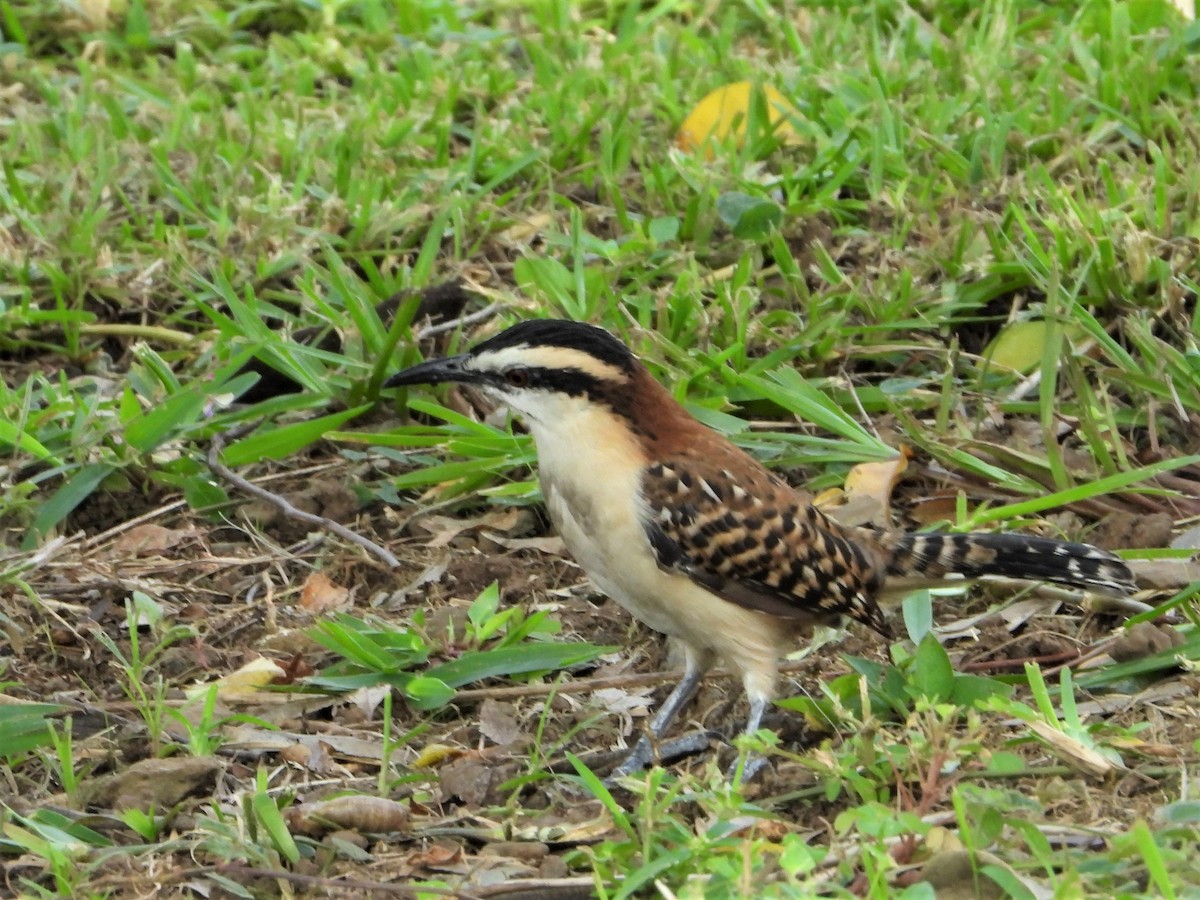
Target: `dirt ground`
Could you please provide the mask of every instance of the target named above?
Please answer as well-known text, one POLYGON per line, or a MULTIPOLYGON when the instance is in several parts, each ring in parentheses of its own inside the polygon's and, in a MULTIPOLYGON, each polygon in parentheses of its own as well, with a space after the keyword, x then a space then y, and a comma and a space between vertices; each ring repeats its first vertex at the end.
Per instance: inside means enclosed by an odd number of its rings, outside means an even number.
MULTIPOLYGON (((347 485, 383 478, 394 463, 351 461, 327 450, 255 480, 311 512, 330 517, 389 547, 402 563, 394 572, 357 549, 255 501, 204 519, 162 491, 99 493, 74 514, 60 541, 23 575, 32 593, 5 585, 0 600, 8 640, 6 678, 23 698, 61 703, 71 710, 75 765, 82 787, 68 797, 49 762, 29 761, 7 774, 3 800, 19 812, 58 808, 122 845, 136 839, 115 815, 123 807, 142 805, 164 811, 179 842, 148 869, 128 856, 95 873, 90 886, 134 897, 157 887, 180 894, 203 872, 270 882, 243 848, 218 850, 211 819, 235 813, 255 787, 256 770, 266 767, 271 793, 307 805, 348 790, 377 795, 379 766, 384 754, 379 690, 336 696, 248 691, 223 682, 216 716, 248 716, 222 722, 220 748, 203 762, 165 747, 188 740, 187 726, 169 716, 156 736, 139 714, 121 664, 96 636, 103 631, 128 658, 131 652, 125 601, 136 591, 152 598, 163 619, 138 628, 143 655, 173 626, 184 629, 147 664, 142 687, 163 679, 166 706, 194 724, 201 713, 184 699, 188 687, 226 677, 262 656, 279 664, 274 681, 289 685, 332 660, 303 630, 339 609, 407 626, 422 612, 425 632, 442 647, 433 662, 454 657, 468 604, 492 580, 500 584, 502 601, 550 611, 563 627, 561 637, 620 647, 562 682, 549 677, 527 684, 498 680, 465 688, 450 706, 428 715, 395 703, 391 762, 400 778, 386 793, 399 807, 354 812, 340 830, 311 826, 327 852, 283 872, 297 890, 330 890, 324 879, 340 873, 364 880, 360 862, 345 853, 347 841, 370 853, 369 882, 377 886, 408 878, 443 878, 473 885, 477 896, 498 881, 557 882, 585 892, 590 880, 568 866, 572 851, 614 834, 602 804, 547 773, 572 771, 563 751, 575 752, 602 773, 637 735, 646 714, 671 686, 665 644, 592 588, 535 511, 485 508, 458 515, 376 503, 363 507, 347 485), (392 837, 368 842, 363 832, 388 831, 392 837), (401 806, 401 822, 386 819, 401 806)), ((1116 828, 1180 796, 1177 771, 1199 732, 1195 674, 1178 674, 1109 717, 1112 725, 1139 726, 1136 766, 1123 776, 1096 780, 1071 771, 1014 785, 1042 802, 1048 821, 1116 828)), ((996 675, 1014 660, 1064 658, 1105 638, 1123 621, 1120 614, 1053 603, 1012 630, 998 615, 978 622, 977 638, 949 644, 957 667, 996 675)), ((782 759, 746 791, 780 819, 824 839, 845 799, 826 803, 811 767, 782 759)), ((790 667, 786 693, 799 694, 847 670, 846 653, 885 660, 884 642, 857 628, 790 667)), ((738 684, 712 676, 676 733, 698 727, 733 736, 746 712, 738 684)), ((1164 541, 1162 519, 1129 515, 1112 519, 1093 537, 1100 542, 1164 541)), ((778 710, 767 719, 787 750, 803 752, 837 738, 811 730, 802 717, 778 710)), ((938 602, 939 622, 956 621, 983 612, 999 595, 978 592, 938 602)), ((672 764, 708 778, 734 757, 729 745, 714 741, 708 752, 672 764)), ((21 860, 3 862, 9 883, 23 873, 21 860)), ((1028 744, 1023 751, 1032 763, 1046 764, 1045 752, 1028 744)), ((984 740, 1004 745, 1004 728, 994 722, 984 740)))

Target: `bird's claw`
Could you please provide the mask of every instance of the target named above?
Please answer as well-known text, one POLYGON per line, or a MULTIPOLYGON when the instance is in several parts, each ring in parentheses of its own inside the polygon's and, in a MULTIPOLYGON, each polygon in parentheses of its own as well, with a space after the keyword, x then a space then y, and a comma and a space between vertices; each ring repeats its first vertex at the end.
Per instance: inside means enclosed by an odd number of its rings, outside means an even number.
POLYGON ((686 756, 705 751, 713 739, 724 740, 722 736, 712 731, 704 730, 691 733, 675 739, 659 743, 656 748, 647 737, 643 737, 629 754, 606 779, 606 784, 612 785, 619 779, 644 769, 654 762, 665 763, 686 756))

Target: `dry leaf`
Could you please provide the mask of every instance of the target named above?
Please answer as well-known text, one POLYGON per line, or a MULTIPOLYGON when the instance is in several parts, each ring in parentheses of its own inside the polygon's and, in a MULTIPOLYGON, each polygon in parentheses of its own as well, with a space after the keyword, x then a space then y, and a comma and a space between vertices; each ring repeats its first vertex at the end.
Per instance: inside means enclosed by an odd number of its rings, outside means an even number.
POLYGON ((947 492, 916 499, 908 510, 908 514, 919 526, 927 526, 955 520, 958 514, 959 499, 957 493, 951 493, 947 492))
POLYGON ((481 734, 499 746, 506 746, 514 743, 525 736, 517 722, 513 713, 514 705, 487 698, 482 704, 479 715, 479 727, 481 734))
MULTIPOLYGON (((292 732, 261 729, 250 726, 233 726, 226 731, 226 739, 222 745, 224 749, 249 751, 255 753, 271 752, 283 754, 287 748, 297 744, 309 745, 313 742, 312 736, 292 732)), ((366 764, 379 764, 384 758, 384 745, 381 739, 362 738, 350 735, 326 734, 320 739, 335 757, 343 761, 366 764)))
POLYGON ((360 688, 354 691, 345 698, 348 705, 352 705, 363 714, 364 719, 368 721, 372 719, 376 710, 384 701, 393 688, 387 684, 360 688))
POLYGON ((1176 549, 1184 549, 1195 550, 1200 549, 1200 526, 1194 526, 1182 532, 1177 536, 1170 540, 1170 547, 1176 549))
POLYGON ((498 234, 497 237, 501 243, 508 246, 525 245, 552 226, 555 220, 553 215, 544 212, 532 214, 515 223, 498 234))
POLYGON ((215 682, 198 683, 185 691, 185 696, 191 699, 205 696, 212 685, 216 683, 218 699, 226 703, 244 704, 249 703, 270 702, 269 695, 262 692, 260 688, 276 683, 286 675, 285 670, 272 660, 258 656, 215 682))
POLYGON ((278 755, 283 762, 288 763, 302 767, 307 767, 310 758, 312 754, 308 745, 304 743, 293 743, 283 748, 279 751, 278 755))
POLYGON ((1125 767, 1118 765, 1085 744, 1045 722, 1031 721, 1027 723, 1032 731, 1036 734, 1064 761, 1087 774, 1101 779, 1116 769, 1125 767))
POLYGON ((313 572, 306 580, 302 588, 299 603, 301 608, 315 612, 321 612, 345 608, 351 604, 351 591, 333 582, 321 572, 313 572))
POLYGON ((292 744, 280 750, 279 755, 282 760, 306 769, 318 775, 347 775, 348 771, 333 760, 331 744, 321 740, 308 740, 292 744))
POLYGON ((475 807, 487 803, 493 787, 504 780, 501 776, 500 768, 489 762, 463 757, 441 768, 439 772, 439 782, 443 798, 456 797, 465 803, 475 807))
POLYGON ((361 795, 348 795, 321 802, 299 804, 285 811, 286 822, 293 830, 313 836, 318 836, 332 830, 344 829, 362 832, 377 833, 401 832, 408 830, 409 814, 406 806, 396 801, 385 798, 361 795))
POLYGON ((537 526, 537 517, 530 509, 513 507, 504 509, 494 510, 479 516, 467 518, 428 515, 422 517, 414 524, 434 536, 426 543, 426 548, 435 549, 451 545, 459 536, 474 532, 496 532, 495 539, 508 538, 519 538, 534 531, 537 526))
MULTIPOLYGON (((677 146, 686 151, 702 149, 707 157, 712 158, 714 144, 733 137, 739 145, 745 136, 747 120, 755 87, 750 81, 741 81, 718 88, 706 95, 690 112, 679 129, 676 139, 677 146)), ((787 117, 799 115, 795 109, 778 90, 769 85, 762 85, 761 90, 767 102, 768 118, 776 133, 784 142, 797 140, 798 135, 787 117)))
POLYGON ((460 844, 448 845, 434 843, 409 855, 408 862, 413 865, 426 868, 441 869, 459 865, 463 862, 464 854, 460 844))
POLYGON ((194 528, 174 529, 151 523, 146 523, 130 529, 119 536, 113 543, 112 552, 113 556, 146 556, 160 554, 165 551, 183 545, 198 534, 194 528))
POLYGON ((910 451, 902 447, 900 453, 894 458, 890 460, 862 463, 855 465, 847 475, 844 486, 845 493, 851 502, 869 501, 877 510, 876 518, 872 519, 872 524, 888 527, 891 519, 890 497, 901 476, 906 469, 910 451))
POLYGON ((464 751, 460 748, 439 744, 429 744, 421 751, 411 764, 413 768, 431 768, 439 765, 449 759, 455 759, 462 755, 464 751))

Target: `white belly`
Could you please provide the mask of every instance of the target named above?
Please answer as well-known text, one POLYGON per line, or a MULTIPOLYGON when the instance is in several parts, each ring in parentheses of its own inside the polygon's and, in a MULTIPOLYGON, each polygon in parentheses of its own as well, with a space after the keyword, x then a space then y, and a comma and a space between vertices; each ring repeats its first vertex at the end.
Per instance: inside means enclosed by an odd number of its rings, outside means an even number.
POLYGON ((655 630, 678 637, 684 636, 678 625, 678 617, 669 615, 662 599, 665 594, 680 588, 672 582, 689 580, 660 570, 642 526, 635 484, 630 481, 641 471, 625 472, 611 466, 589 466, 585 469, 591 476, 585 485, 546 466, 543 460, 541 479, 548 514, 569 552, 602 591, 610 596, 637 618, 655 630))

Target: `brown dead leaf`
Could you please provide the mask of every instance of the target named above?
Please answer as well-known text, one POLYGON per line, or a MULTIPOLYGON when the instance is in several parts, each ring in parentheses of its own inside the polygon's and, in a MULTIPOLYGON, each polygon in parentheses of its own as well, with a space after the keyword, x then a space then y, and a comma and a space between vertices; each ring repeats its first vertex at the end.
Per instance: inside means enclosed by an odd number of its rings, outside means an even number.
POLYGON ((112 547, 112 556, 147 556, 161 554, 165 551, 179 547, 197 537, 199 533, 197 529, 190 527, 182 529, 172 529, 153 523, 146 523, 133 527, 116 538, 112 547))
POLYGON ((957 492, 946 492, 934 494, 928 497, 916 499, 907 512, 919 526, 927 526, 949 521, 953 521, 957 518, 959 501, 957 492))
POLYGON ((473 806, 484 805, 496 780, 496 765, 475 759, 460 758, 440 769, 440 784, 444 798, 456 797, 464 803, 473 806))
POLYGON ((408 862, 413 866, 432 869, 445 869, 460 866, 464 859, 462 846, 458 844, 448 845, 433 843, 426 847, 409 855, 408 862))
POLYGON ((487 699, 481 705, 479 716, 479 727, 481 734, 499 746, 506 746, 516 742, 526 736, 515 719, 513 704, 487 699))
POLYGON ((333 760, 331 744, 320 740, 310 740, 289 745, 278 753, 281 759, 319 775, 347 774, 347 770, 333 760))
MULTIPOLYGON (((287 748, 297 744, 307 745, 313 741, 311 735, 278 730, 267 730, 245 725, 228 727, 223 749, 242 750, 256 753, 269 752, 282 754, 287 748)), ((343 734, 326 734, 321 739, 333 756, 342 761, 357 764, 378 765, 385 757, 385 747, 382 740, 343 734)))
POLYGON ((319 836, 329 831, 341 829, 371 833, 407 832, 409 821, 408 809, 403 803, 386 798, 362 795, 348 795, 325 801, 300 804, 285 811, 285 818, 292 829, 311 836, 319 836))
POLYGON ((522 246, 527 244, 554 224, 554 217, 549 213, 542 212, 529 215, 496 235, 497 239, 503 244, 510 246, 522 246))
POLYGON ((567 555, 565 545, 560 537, 553 535, 542 537, 518 538, 509 538, 490 532, 483 532, 481 536, 487 538, 500 548, 517 551, 532 550, 549 555, 562 557, 567 555))
POLYGON ((1148 589, 1166 591, 1176 591, 1200 580, 1200 561, 1183 559, 1161 559, 1128 560, 1127 562, 1139 586, 1148 589))
POLYGON ((278 755, 282 761, 302 767, 307 767, 311 754, 309 746, 304 743, 293 743, 280 750, 278 755))
POLYGON ((313 572, 307 578, 302 588, 299 606, 304 609, 315 612, 321 612, 342 609, 350 605, 352 598, 350 590, 335 583, 321 572, 313 572))
POLYGON ((499 856, 531 862, 539 861, 547 856, 549 852, 549 846, 543 842, 521 841, 496 841, 487 844, 480 851, 480 855, 499 856))
POLYGON ((282 665, 283 675, 272 683, 279 685, 288 685, 293 684, 300 679, 312 675, 316 671, 314 667, 308 663, 303 654, 296 653, 282 665))

